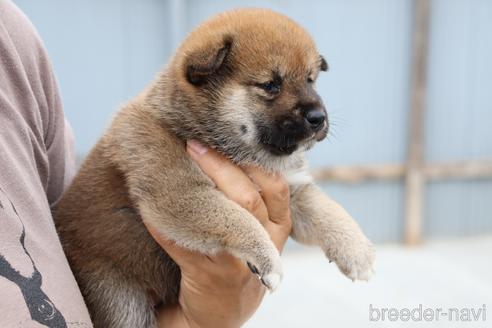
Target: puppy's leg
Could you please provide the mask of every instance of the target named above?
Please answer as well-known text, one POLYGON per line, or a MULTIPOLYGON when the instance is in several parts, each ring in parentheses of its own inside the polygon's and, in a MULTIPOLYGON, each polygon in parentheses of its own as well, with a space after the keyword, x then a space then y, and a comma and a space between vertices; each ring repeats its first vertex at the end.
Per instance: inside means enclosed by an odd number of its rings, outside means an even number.
POLYGON ((95 328, 128 328, 132 327, 151 328, 156 328, 156 323, 154 305, 153 301, 145 289, 138 284, 127 281, 121 275, 108 268, 99 272, 86 279, 78 281, 86 281, 86 286, 82 285, 81 288, 91 314, 91 318, 95 328), (101 276, 97 276, 100 272, 101 276))
POLYGON ((256 219, 247 211, 227 198, 214 188, 202 186, 198 188, 175 191, 181 197, 172 199, 167 198, 148 200, 141 200, 138 204, 143 220, 149 222, 161 232, 165 237, 174 241, 180 246, 211 255, 224 250, 248 263, 259 274, 264 285, 272 291, 276 288, 282 277, 280 255, 266 231, 256 219))
POLYGON ((340 270, 351 279, 367 280, 371 274, 374 257, 374 251, 371 243, 362 232, 358 225, 342 207, 323 193, 315 184, 308 184, 299 187, 293 192, 291 206, 293 225, 292 237, 302 243, 320 246, 328 258, 336 263, 340 270))

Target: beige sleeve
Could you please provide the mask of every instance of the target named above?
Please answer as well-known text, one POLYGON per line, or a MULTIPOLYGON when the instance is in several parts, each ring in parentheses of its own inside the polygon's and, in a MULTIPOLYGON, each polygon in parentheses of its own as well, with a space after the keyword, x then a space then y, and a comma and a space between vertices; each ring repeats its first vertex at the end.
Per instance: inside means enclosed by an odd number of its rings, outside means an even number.
POLYGON ((0 296, 0 327, 92 327, 87 309, 63 251, 54 226, 50 208, 58 199, 74 173, 73 144, 69 127, 65 122, 55 79, 47 56, 38 35, 25 15, 9 1, 0 0, 0 296))

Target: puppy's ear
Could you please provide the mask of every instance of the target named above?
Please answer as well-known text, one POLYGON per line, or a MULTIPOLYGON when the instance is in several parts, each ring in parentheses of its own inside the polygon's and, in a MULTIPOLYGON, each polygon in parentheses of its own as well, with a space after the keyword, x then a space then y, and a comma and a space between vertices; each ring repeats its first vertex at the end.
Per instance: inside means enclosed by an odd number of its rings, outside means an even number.
POLYGON ((227 36, 223 38, 222 42, 209 46, 205 49, 201 49, 189 55, 185 63, 186 67, 186 78, 191 84, 199 86, 206 82, 224 66, 232 46, 232 37, 227 36))
POLYGON ((319 65, 321 71, 327 71, 329 67, 328 64, 325 59, 322 55, 319 55, 320 65, 320 67, 319 65))

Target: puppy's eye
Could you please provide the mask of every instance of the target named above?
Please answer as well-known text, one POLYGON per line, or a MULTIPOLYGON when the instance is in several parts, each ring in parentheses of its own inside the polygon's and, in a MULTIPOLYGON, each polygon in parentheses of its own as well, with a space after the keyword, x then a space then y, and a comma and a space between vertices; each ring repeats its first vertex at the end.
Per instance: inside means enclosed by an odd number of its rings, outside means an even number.
POLYGON ((307 80, 308 83, 312 83, 315 81, 310 77, 308 77, 307 80))
POLYGON ((280 91, 280 84, 274 81, 268 81, 270 82, 262 83, 258 83, 257 86, 258 87, 262 89, 271 94, 278 94, 280 91))

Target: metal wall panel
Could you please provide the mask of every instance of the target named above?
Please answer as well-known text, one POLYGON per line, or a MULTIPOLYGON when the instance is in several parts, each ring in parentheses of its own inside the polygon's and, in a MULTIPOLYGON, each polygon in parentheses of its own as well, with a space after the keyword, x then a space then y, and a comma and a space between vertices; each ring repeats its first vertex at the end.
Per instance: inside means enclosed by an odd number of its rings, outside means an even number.
POLYGON ((454 180, 452 181, 443 181, 430 183, 428 186, 425 201, 425 206, 424 237, 438 237, 461 236, 483 234, 492 232, 492 180, 454 180))
POLYGON ((437 161, 488 158, 492 157, 492 5, 492 1, 440 0, 433 2, 433 8, 429 57, 429 84, 427 126, 427 142, 426 155, 429 160, 437 161))
MULTIPOLYGON (((492 2, 485 0, 470 1, 464 0, 435 0, 433 6, 429 60, 429 83, 428 108, 426 126, 427 141, 426 156, 430 161, 460 161, 470 159, 492 158, 492 2)), ((467 235, 492 231, 492 179, 467 181, 461 180, 434 182, 428 185, 425 210, 424 232, 426 236, 467 235)))

